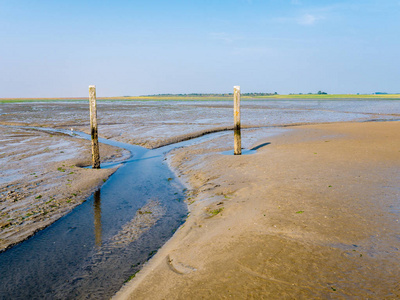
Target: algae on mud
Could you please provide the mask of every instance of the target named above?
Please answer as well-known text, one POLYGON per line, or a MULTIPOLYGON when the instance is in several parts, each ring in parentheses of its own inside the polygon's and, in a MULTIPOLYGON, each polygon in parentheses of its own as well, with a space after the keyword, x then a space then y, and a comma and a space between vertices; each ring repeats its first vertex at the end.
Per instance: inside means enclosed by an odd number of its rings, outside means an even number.
MULTIPOLYGON (((47 226, 70 211, 82 202, 115 171, 115 169, 103 170, 96 172, 78 167, 87 164, 90 160, 90 146, 82 140, 55 133, 49 133, 32 129, 4 126, 0 126, 1 137, 0 146, 3 152, 0 156, 0 171, 3 176, 0 180, 0 252, 24 240, 39 230, 47 226)), ((101 149, 105 161, 123 159, 127 157, 127 153, 111 146, 103 145, 101 149)))

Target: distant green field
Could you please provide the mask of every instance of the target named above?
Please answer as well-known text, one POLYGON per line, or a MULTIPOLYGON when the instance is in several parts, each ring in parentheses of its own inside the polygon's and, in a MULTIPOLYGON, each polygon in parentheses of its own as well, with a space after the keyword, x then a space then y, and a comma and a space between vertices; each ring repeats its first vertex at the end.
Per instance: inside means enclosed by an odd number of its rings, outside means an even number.
MULTIPOLYGON (((289 99, 318 100, 318 99, 325 100, 357 99, 364 100, 372 99, 393 100, 400 100, 400 94, 357 95, 355 94, 293 94, 289 95, 280 95, 258 96, 251 96, 243 95, 241 96, 242 100, 278 100, 289 99)), ((206 95, 205 96, 199 95, 194 96, 190 95, 169 95, 167 96, 150 96, 104 97, 98 97, 97 100, 102 101, 225 101, 234 99, 232 95, 210 96, 206 95)), ((88 101, 88 98, 81 97, 83 98, 0 98, 0 103, 25 102, 35 102, 58 101, 88 101)))
MULTIPOLYGON (((400 94, 377 94, 379 95, 371 94, 366 95, 350 94, 293 94, 291 95, 281 95, 263 96, 260 98, 267 99, 397 99, 395 100, 400 99, 400 94)), ((258 98, 257 96, 253 98, 258 98)))

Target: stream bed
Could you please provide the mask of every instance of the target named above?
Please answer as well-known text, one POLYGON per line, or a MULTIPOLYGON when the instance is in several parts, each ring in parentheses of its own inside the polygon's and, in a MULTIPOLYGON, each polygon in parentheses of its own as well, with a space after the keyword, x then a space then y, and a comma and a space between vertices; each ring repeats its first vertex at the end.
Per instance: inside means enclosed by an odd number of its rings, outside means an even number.
MULTIPOLYGON (((100 142, 124 148, 131 151, 132 156, 85 202, 77 207, 73 211, 27 240, 0 254, 0 299, 109 299, 125 282, 133 277, 147 260, 168 240, 187 217, 187 207, 185 203, 185 188, 174 175, 164 160, 165 153, 175 148, 212 138, 227 133, 218 133, 212 135, 151 150, 136 146, 100 139, 100 142)), ((84 138, 88 138, 86 134, 74 132, 84 138)))

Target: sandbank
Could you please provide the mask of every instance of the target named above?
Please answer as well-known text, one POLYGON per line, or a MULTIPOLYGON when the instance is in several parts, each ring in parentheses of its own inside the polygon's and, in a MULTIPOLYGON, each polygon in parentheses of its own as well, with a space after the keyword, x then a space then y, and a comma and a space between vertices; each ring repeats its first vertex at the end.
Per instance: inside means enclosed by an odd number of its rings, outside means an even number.
MULTIPOLYGON (((341 123, 297 126, 277 136, 256 140, 251 147, 259 148, 254 155, 235 156, 221 155, 221 148, 213 147, 210 142, 175 150, 168 155, 169 163, 190 189, 188 203, 190 214, 187 220, 169 241, 147 264, 114 298, 119 299, 304 299, 357 298, 392 299, 400 297, 400 223, 399 182, 400 172, 400 122, 366 122, 362 123, 341 123)), ((234 140, 230 134, 216 144, 230 145, 234 140)))

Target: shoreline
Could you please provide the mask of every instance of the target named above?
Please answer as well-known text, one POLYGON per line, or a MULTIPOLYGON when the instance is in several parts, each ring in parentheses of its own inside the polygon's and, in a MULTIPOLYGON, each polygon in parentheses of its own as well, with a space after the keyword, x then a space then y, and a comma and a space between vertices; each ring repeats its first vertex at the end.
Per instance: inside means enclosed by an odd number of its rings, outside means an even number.
POLYGON ((222 156, 211 152, 208 147, 192 146, 174 151, 167 157, 176 173, 189 185, 193 195, 188 200, 190 214, 187 220, 174 235, 130 282, 115 295, 114 299, 154 299, 171 298, 175 299, 211 297, 246 296, 279 298, 283 296, 292 297, 319 297, 378 296, 396 295, 395 283, 381 272, 390 271, 396 281, 399 277, 398 266, 399 252, 389 250, 400 245, 395 238, 395 229, 399 227, 398 214, 385 211, 393 199, 376 200, 383 191, 391 198, 398 184, 396 179, 399 162, 399 121, 389 122, 336 123, 299 126, 283 134, 258 142, 254 146, 271 143, 260 148, 256 154, 242 157, 222 156), (378 268, 374 274, 366 271, 378 268), (387 186, 393 187, 389 193, 387 186))

